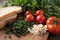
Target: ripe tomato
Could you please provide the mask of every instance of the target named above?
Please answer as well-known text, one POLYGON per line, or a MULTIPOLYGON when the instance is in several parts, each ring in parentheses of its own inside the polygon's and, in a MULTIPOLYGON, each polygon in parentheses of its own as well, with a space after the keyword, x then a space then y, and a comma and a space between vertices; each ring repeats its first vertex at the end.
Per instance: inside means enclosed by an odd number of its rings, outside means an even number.
POLYGON ((26 11, 25 15, 31 14, 31 11, 27 10, 29 11, 26 11))
POLYGON ((45 16, 41 15, 38 15, 36 18, 37 23, 42 23, 43 25, 46 21, 46 20, 45 16))
POLYGON ((29 22, 33 22, 34 20, 34 16, 30 14, 26 15, 26 20, 29 22))
POLYGON ((48 19, 46 23, 48 30, 53 34, 60 34, 60 19, 58 19, 54 16, 49 18, 48 19))
POLYGON ((36 16, 41 15, 43 15, 43 11, 41 10, 37 10, 36 12, 36 16))

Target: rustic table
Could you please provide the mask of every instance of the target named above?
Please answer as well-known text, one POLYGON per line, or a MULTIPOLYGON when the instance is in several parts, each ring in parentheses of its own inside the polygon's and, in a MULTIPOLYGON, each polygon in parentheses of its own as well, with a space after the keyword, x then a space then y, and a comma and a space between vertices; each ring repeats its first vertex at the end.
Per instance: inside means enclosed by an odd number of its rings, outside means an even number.
POLYGON ((47 40, 49 33, 48 32, 42 36, 43 35, 36 35, 34 36, 30 33, 27 34, 23 36, 19 37, 18 37, 13 34, 8 35, 6 34, 5 33, 4 29, 2 30, 0 30, 0 40, 47 40))

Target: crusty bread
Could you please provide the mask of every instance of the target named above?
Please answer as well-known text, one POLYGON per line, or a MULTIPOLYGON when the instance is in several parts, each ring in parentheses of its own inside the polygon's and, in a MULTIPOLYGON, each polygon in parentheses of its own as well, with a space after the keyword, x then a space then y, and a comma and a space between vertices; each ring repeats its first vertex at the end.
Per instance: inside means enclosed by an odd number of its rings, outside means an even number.
POLYGON ((10 7, 0 8, 0 29, 4 27, 8 22, 13 21, 17 18, 17 13, 18 13, 22 12, 22 8, 18 6, 14 6, 10 7))
POLYGON ((3 20, 8 17, 18 13, 22 12, 22 8, 18 6, 14 6, 10 7, 0 8, 0 20, 3 20))
POLYGON ((15 15, 7 18, 1 21, 0 22, 0 29, 1 29, 9 22, 10 22, 14 21, 17 17, 16 13, 15 15))

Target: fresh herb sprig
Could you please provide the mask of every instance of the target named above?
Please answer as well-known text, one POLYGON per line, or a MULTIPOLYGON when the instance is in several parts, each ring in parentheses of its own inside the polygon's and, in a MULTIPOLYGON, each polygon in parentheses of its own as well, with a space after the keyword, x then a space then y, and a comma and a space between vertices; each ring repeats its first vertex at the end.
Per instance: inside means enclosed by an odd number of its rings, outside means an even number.
POLYGON ((27 34, 29 32, 28 29, 30 26, 31 28, 34 23, 27 22, 23 16, 19 15, 17 19, 13 22, 9 22, 7 25, 6 30, 6 34, 14 34, 19 37, 19 36, 27 34))
POLYGON ((48 18, 52 16, 56 16, 56 17, 60 18, 60 7, 59 3, 60 5, 60 0, 7 0, 9 1, 5 3, 7 4, 3 5, 6 7, 7 6, 22 6, 24 12, 27 10, 31 10, 32 13, 35 14, 35 12, 37 9, 41 9, 45 11, 44 12, 47 19, 48 18))

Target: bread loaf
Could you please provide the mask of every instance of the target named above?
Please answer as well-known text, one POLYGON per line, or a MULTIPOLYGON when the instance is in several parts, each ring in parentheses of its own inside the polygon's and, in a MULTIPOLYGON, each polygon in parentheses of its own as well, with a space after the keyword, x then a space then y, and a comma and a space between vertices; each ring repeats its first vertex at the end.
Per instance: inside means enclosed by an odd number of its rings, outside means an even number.
POLYGON ((17 14, 22 12, 22 7, 18 6, 12 6, 10 7, 0 8, 0 29, 4 27, 8 22, 13 21, 17 18, 17 14))

